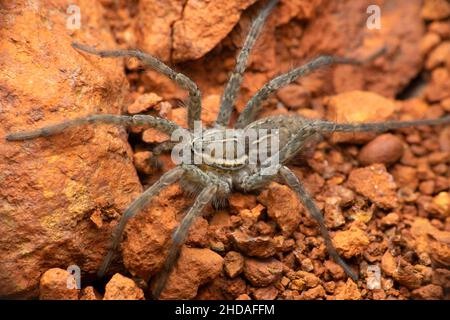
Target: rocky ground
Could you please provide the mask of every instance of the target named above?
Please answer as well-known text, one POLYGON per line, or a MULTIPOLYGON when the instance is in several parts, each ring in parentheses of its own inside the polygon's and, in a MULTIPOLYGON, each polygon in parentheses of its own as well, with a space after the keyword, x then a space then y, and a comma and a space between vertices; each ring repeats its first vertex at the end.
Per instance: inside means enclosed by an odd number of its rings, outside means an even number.
MULTIPOLYGON (((337 250, 361 277, 356 283, 346 277, 342 268, 329 259, 317 226, 292 191, 277 180, 258 194, 232 194, 228 208, 217 212, 210 208, 196 221, 161 299, 450 299, 450 127, 424 127, 381 134, 336 134, 319 141, 289 165, 303 181, 323 212, 337 250)), ((176 184, 163 191, 146 210, 129 222, 118 258, 105 282, 94 277, 106 251, 111 233, 124 209, 146 187, 173 166, 168 153, 160 156, 163 167, 159 170, 149 165, 153 147, 168 138, 152 129, 134 128, 127 133, 123 128, 105 125, 71 129, 59 136, 13 143, 0 140, 0 296, 11 298, 70 299, 149 299, 152 279, 162 267, 172 233, 193 201, 176 184), (68 267, 75 264, 81 268, 81 290, 67 289, 68 267)), ((0 135, 93 113, 141 113, 161 116, 186 126, 185 93, 169 80, 143 67, 135 59, 111 60, 86 55, 69 47, 73 40, 104 48, 138 47, 160 58, 196 80, 203 93, 203 120, 208 126, 215 120, 221 93, 252 19, 263 2, 255 0, 165 0, 37 1, 0 3, 0 135), (67 7, 74 2, 80 8, 81 26, 74 30, 67 27, 67 7)), ((357 122, 440 117, 450 112, 450 4, 447 0, 377 1, 280 0, 252 54, 233 120, 256 90, 269 79, 321 53, 364 57, 385 44, 388 52, 366 66, 338 66, 317 72, 278 91, 266 104, 260 116, 287 113, 342 122, 357 122), (366 7, 375 3, 381 7, 381 30, 368 30, 366 7)))

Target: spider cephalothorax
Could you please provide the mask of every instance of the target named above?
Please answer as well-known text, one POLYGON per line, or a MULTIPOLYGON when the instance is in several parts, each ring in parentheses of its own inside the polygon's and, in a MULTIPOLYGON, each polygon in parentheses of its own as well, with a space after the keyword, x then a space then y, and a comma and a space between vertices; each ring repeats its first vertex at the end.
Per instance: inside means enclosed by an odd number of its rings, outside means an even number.
POLYGON ((195 201, 174 233, 171 248, 162 270, 156 278, 153 293, 155 298, 159 297, 174 263, 187 236, 190 226, 194 220, 210 202, 219 205, 223 204, 232 190, 249 191, 256 191, 277 177, 281 177, 292 188, 319 226, 330 256, 341 265, 350 277, 357 280, 357 274, 340 258, 332 244, 322 214, 297 177, 285 164, 302 149, 312 136, 335 132, 382 131, 412 126, 450 124, 450 115, 439 119, 357 124, 342 124, 319 120, 310 120, 297 116, 283 115, 254 120, 262 103, 276 90, 321 67, 334 64, 359 64, 373 59, 383 54, 383 49, 363 61, 333 56, 319 56, 308 63, 276 77, 265 84, 249 101, 237 120, 234 129, 227 129, 250 52, 260 32, 269 13, 276 5, 279 0, 270 0, 253 22, 242 49, 237 58, 237 62, 224 91, 217 119, 213 128, 195 130, 200 120, 201 104, 201 94, 195 83, 186 76, 176 72, 159 60, 139 51, 127 50, 102 51, 76 43, 71 44, 76 49, 103 57, 136 57, 145 64, 168 77, 189 92, 188 113, 188 129, 181 128, 172 121, 147 115, 126 116, 122 115, 95 115, 71 120, 32 131, 13 133, 6 137, 8 141, 23 140, 54 135, 72 126, 99 123, 109 123, 126 126, 150 126, 167 134, 174 139, 161 144, 157 152, 172 150, 172 157, 178 166, 163 174, 160 179, 135 200, 131 204, 123 214, 115 230, 111 246, 99 271, 99 276, 104 276, 118 247, 127 221, 149 203, 153 196, 169 185, 179 181, 183 189, 195 197, 195 201))

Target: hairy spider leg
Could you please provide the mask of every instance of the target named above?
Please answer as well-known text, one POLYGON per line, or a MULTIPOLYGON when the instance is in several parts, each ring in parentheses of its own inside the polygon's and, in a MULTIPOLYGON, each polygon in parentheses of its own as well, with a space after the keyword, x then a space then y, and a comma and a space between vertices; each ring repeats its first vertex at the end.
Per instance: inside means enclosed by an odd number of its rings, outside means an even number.
POLYGON ((129 116, 105 114, 100 114, 98 115, 92 115, 64 121, 53 125, 45 126, 36 130, 24 131, 9 134, 6 136, 6 140, 11 141, 19 141, 32 139, 40 137, 46 137, 58 134, 67 129, 73 127, 88 124, 103 123, 120 125, 128 127, 135 126, 147 126, 152 127, 165 133, 170 135, 174 131, 180 128, 178 125, 171 121, 161 118, 155 117, 148 115, 139 115, 129 116))
POLYGON ((450 115, 448 115, 443 117, 434 119, 423 119, 407 121, 392 121, 380 122, 358 123, 337 123, 329 121, 314 121, 310 124, 315 127, 315 130, 322 133, 345 132, 384 132, 389 130, 413 127, 424 126, 434 126, 450 124, 450 115))
POLYGON ((249 56, 252 49, 263 28, 265 21, 272 10, 280 0, 270 0, 260 12, 257 17, 252 23, 249 33, 248 33, 243 46, 237 58, 235 67, 225 87, 221 100, 220 108, 215 125, 225 127, 228 125, 237 95, 243 79, 243 75, 247 66, 249 56))
POLYGON ((333 244, 325 223, 323 216, 319 209, 300 181, 294 173, 290 169, 283 165, 280 170, 280 174, 284 179, 291 189, 295 191, 300 201, 304 204, 308 211, 311 215, 316 221, 319 225, 320 231, 323 238, 324 238, 328 253, 336 263, 338 263, 344 270, 354 281, 358 281, 358 276, 346 263, 339 255, 336 250, 333 244))
POLYGON ((106 273, 113 259, 115 253, 121 241, 123 232, 128 221, 131 218, 143 209, 151 200, 155 196, 163 189, 179 180, 184 173, 184 169, 180 167, 176 167, 161 176, 159 180, 151 186, 143 193, 131 203, 122 216, 113 233, 112 242, 97 274, 99 277, 103 277, 106 273))
POLYGON ((188 127, 193 130, 195 121, 199 121, 201 113, 201 93, 197 85, 190 78, 183 74, 177 72, 156 58, 150 55, 137 50, 99 50, 73 41, 72 46, 79 50, 102 57, 135 57, 151 68, 163 74, 176 83, 181 87, 189 92, 188 113, 188 127))
POLYGON ((165 286, 169 276, 178 257, 182 246, 185 242, 189 232, 189 229, 196 217, 200 216, 206 206, 213 198, 217 188, 214 184, 210 184, 203 189, 197 197, 194 203, 185 216, 173 235, 171 247, 164 263, 163 269, 159 272, 154 281, 154 286, 152 292, 154 298, 158 299, 165 286))
POLYGON ((261 105, 269 96, 271 94, 282 87, 294 82, 299 77, 303 77, 320 68, 331 65, 340 64, 361 65, 378 57, 384 53, 387 48, 383 47, 367 58, 363 60, 359 60, 350 58, 326 55, 323 55, 316 58, 302 66, 289 71, 276 77, 269 81, 249 100, 241 114, 239 116, 235 126, 237 128, 243 128, 255 119, 256 116, 261 107, 261 105))

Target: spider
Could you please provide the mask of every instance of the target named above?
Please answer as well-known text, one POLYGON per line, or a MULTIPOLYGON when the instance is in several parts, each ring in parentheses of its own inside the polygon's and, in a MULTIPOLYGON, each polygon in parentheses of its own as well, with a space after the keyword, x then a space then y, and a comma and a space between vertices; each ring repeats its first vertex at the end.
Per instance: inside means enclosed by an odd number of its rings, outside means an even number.
MULTIPOLYGON (((119 246, 124 229, 129 219, 142 210, 165 186, 178 182, 187 193, 195 195, 194 203, 185 215, 172 237, 172 243, 161 272, 156 276, 152 292, 154 298, 158 298, 163 290, 181 249, 187 237, 189 229, 195 219, 209 203, 223 203, 233 190, 246 192, 257 191, 277 177, 283 178, 286 184, 295 191, 299 199, 317 223, 329 254, 345 271, 347 275, 356 281, 358 276, 339 255, 333 245, 322 214, 300 180, 285 164, 297 154, 314 136, 336 132, 381 132, 394 129, 425 125, 441 125, 450 123, 450 115, 437 119, 430 119, 411 121, 395 121, 352 124, 342 124, 329 121, 305 119, 299 116, 281 115, 255 120, 263 102, 276 90, 319 68, 335 64, 348 64, 359 65, 372 60, 384 53, 383 49, 363 60, 325 55, 320 56, 303 65, 278 76, 267 82, 248 102, 236 122, 234 128, 227 129, 251 50, 269 14, 277 4, 279 0, 268 0, 252 24, 223 93, 217 118, 212 129, 200 129, 201 135, 195 135, 194 126, 200 121, 201 105, 201 94, 196 84, 184 74, 178 73, 156 58, 137 50, 100 50, 74 42, 71 47, 84 52, 102 57, 135 57, 151 68, 163 74, 189 92, 187 119, 189 129, 183 129, 173 122, 166 119, 145 115, 120 115, 100 114, 69 120, 35 130, 13 133, 6 136, 7 141, 19 141, 58 134, 70 127, 88 124, 106 123, 124 126, 149 126, 173 136, 179 129, 188 142, 184 144, 183 155, 200 157, 200 164, 184 160, 175 167, 161 176, 159 180, 132 202, 122 215, 113 233, 111 245, 98 272, 98 277, 103 277, 107 271, 119 246), (268 158, 249 163, 251 147, 255 145, 267 148, 263 142, 274 137, 278 138, 278 149, 271 148, 268 158), (266 130, 252 141, 245 143, 240 153, 235 149, 238 138, 246 136, 251 130, 266 130), (228 151, 230 143, 234 148, 226 155, 203 148, 225 144, 228 151), (273 171, 266 171, 270 164, 273 171), (272 165, 274 159, 278 160, 272 165)), ((171 150, 175 144, 169 140, 157 147, 158 152, 171 150)))

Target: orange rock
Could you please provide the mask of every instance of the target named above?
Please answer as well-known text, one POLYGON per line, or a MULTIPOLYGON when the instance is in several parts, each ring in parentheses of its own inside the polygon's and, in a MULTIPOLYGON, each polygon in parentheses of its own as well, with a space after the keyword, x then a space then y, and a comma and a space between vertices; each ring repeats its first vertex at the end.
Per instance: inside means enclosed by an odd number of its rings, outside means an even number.
POLYGON ((327 227, 332 228, 336 228, 341 226, 345 224, 345 219, 342 213, 342 210, 340 206, 340 198, 338 197, 326 197, 325 200, 324 216, 327 227))
POLYGON ((247 294, 243 294, 239 295, 236 299, 237 300, 251 300, 250 296, 247 294))
POLYGON ((280 100, 284 104, 291 109, 296 109, 308 107, 310 100, 310 93, 303 88, 303 87, 296 84, 292 84, 284 87, 277 91, 277 96, 280 100))
POLYGON ((388 214, 381 219, 381 224, 384 226, 391 226, 395 225, 400 221, 400 217, 397 213, 393 212, 388 214))
POLYGON ((317 276, 312 273, 307 272, 303 271, 297 271, 292 274, 287 275, 291 280, 291 281, 296 283, 298 287, 300 283, 304 284, 305 289, 306 288, 313 288, 317 286, 321 283, 321 281, 317 276))
POLYGON ((430 284, 423 287, 413 290, 412 295, 413 299, 428 300, 437 300, 442 299, 444 293, 442 287, 432 284, 430 284))
POLYGON ((161 97, 154 93, 148 93, 140 95, 129 107, 128 105, 128 113, 131 114, 138 114, 147 111, 153 107, 157 104, 162 101, 161 97))
POLYGON ((384 134, 377 137, 364 146, 361 150, 358 156, 358 159, 362 165, 367 166, 376 163, 381 163, 387 165, 394 163, 399 160, 402 156, 404 151, 403 143, 401 139, 396 136, 392 134, 384 134))
POLYGON ((445 0, 425 0, 422 8, 421 13, 422 18, 426 19, 427 20, 439 20, 444 19, 450 16, 450 4, 445 0))
MULTIPOLYGON (((380 122, 385 121, 391 118, 396 110, 396 106, 394 102, 375 93, 363 91, 349 91, 351 92, 342 93, 329 98, 325 101, 328 108, 327 117, 328 120, 340 123, 351 123, 380 122)), ((334 143, 348 142, 357 143, 362 143, 371 140, 376 135, 373 133, 336 133, 331 137, 334 143)))
POLYGON ((301 293, 300 298, 302 300, 316 300, 325 296, 325 291, 321 284, 315 287, 307 290, 301 293))
POLYGON ((267 209, 268 216, 274 220, 281 228, 283 235, 288 236, 292 234, 296 230, 301 219, 301 214, 302 206, 295 192, 288 187, 274 182, 272 182, 264 192, 258 197, 258 201, 262 203, 267 209))
POLYGON ((98 292, 91 286, 89 286, 82 289, 80 295, 80 300, 102 300, 102 298, 98 292))
POLYGON ((57 268, 53 268, 46 271, 42 276, 40 280, 39 291, 39 300, 78 300, 79 292, 75 278, 67 271, 62 269, 57 268))
POLYGON ((229 203, 231 209, 237 213, 244 209, 253 209, 256 205, 256 198, 254 195, 248 194, 232 193, 228 199, 229 203))
POLYGON ((212 1, 211 3, 198 3, 194 1, 185 2, 178 0, 163 1, 146 0, 140 2, 137 19, 138 39, 138 44, 146 51, 159 57, 165 61, 173 59, 178 62, 200 58, 220 42, 231 30, 238 21, 243 10, 257 0, 212 1))
MULTIPOLYGON (((388 53, 374 62, 361 66, 338 66, 297 81, 306 91, 318 96, 357 89, 375 91, 387 97, 394 97, 400 91, 418 74, 422 66, 422 57, 416 54, 419 50, 419 42, 425 30, 420 16, 421 0, 411 0, 406 3, 397 2, 390 7, 388 12, 382 8, 383 13, 383 27, 376 32, 360 27, 361 21, 368 19, 365 9, 372 3, 368 0, 361 3, 345 2, 325 3, 320 0, 293 0, 281 2, 270 16, 261 36, 250 56, 250 64, 236 108, 239 111, 252 94, 274 75, 292 68, 292 61, 296 61, 300 64, 322 53, 366 57, 385 44, 389 44, 388 53), (345 16, 333 14, 336 12, 346 12, 345 16), (306 26, 297 20, 307 21, 306 26)), ((136 30, 138 41, 138 47, 167 61, 181 62, 193 56, 199 56, 188 63, 185 70, 200 86, 207 94, 220 92, 235 61, 234 56, 242 45, 250 24, 258 9, 264 4, 261 0, 243 13, 239 22, 236 20, 229 30, 222 34, 230 21, 228 9, 249 2, 256 2, 250 0, 216 1, 212 4, 199 4, 195 1, 187 1, 183 11, 183 1, 177 0, 164 1, 144 0, 132 11, 137 13, 136 30), (199 15, 207 9, 213 11, 208 18, 199 15), (211 26, 210 22, 220 16, 220 21, 211 26), (197 29, 190 32, 185 32, 187 27, 197 29), (209 31, 220 29, 215 35, 209 31), (199 31, 204 33, 199 38, 199 31)), ((169 99, 180 98, 180 90, 166 86, 168 82, 161 86, 162 77, 156 77, 154 73, 145 80, 146 87, 169 99)), ((128 43, 128 47, 134 47, 134 43, 128 43)))
POLYGON ((335 291, 335 299, 338 300, 358 300, 362 299, 361 292, 360 292, 356 283, 350 279, 349 278, 345 284, 338 285, 335 291))
POLYGON ((244 228, 245 227, 250 227, 258 222, 263 210, 266 208, 260 204, 256 205, 252 210, 244 209, 239 212, 239 215, 242 219, 244 228))
POLYGON ((450 216, 450 194, 447 192, 441 192, 433 198, 432 203, 435 204, 438 209, 440 214, 445 217, 450 216))
POLYGON ((183 194, 179 186, 175 184, 163 190, 160 195, 154 198, 148 208, 130 220, 125 230, 126 235, 122 244, 122 250, 123 262, 127 269, 133 276, 137 276, 147 281, 148 279, 159 271, 163 264, 170 245, 172 234, 177 225, 176 216, 184 213, 182 210, 190 205, 190 201, 183 194))
POLYGON ((212 126, 214 123, 217 117, 219 110, 220 106, 220 102, 221 96, 217 94, 213 95, 208 95, 202 98, 202 111, 201 118, 203 127, 204 126, 212 126))
POLYGON ((142 140, 147 143, 159 143, 163 142, 167 140, 170 140, 170 136, 160 131, 153 128, 149 128, 144 131, 142 135, 142 140))
POLYGON ((352 258, 350 257, 361 255, 369 244, 369 239, 364 231, 354 226, 352 226, 349 230, 336 232, 333 238, 333 243, 335 247, 340 254, 346 258, 352 258))
POLYGON ((439 44, 436 48, 431 51, 427 59, 425 66, 428 70, 431 70, 437 67, 441 66, 445 64, 450 54, 450 41, 444 41, 439 44))
POLYGON ((416 252, 419 257, 420 257, 424 254, 430 257, 432 261, 438 264, 450 267, 450 249, 448 245, 450 241, 450 232, 446 231, 442 231, 433 226, 428 219, 420 218, 416 218, 413 223, 410 231, 411 239, 409 239, 409 244, 416 252))
POLYGON ((352 189, 366 197, 378 206, 387 209, 392 209, 398 207, 398 200, 396 192, 397 187, 393 178, 386 170, 384 166, 380 164, 375 164, 370 166, 352 170, 348 178, 348 184, 352 189))
POLYGON ((447 127, 442 130, 439 136, 439 142, 441 150, 448 152, 450 152, 450 127, 447 127))
POLYGON ((421 271, 421 269, 418 265, 414 266, 402 259, 400 259, 398 264, 392 276, 396 281, 402 285, 408 287, 406 288, 414 289, 419 287, 423 284, 424 280, 424 275, 421 271))
POLYGON ((246 255, 255 257, 266 258, 273 256, 276 252, 276 246, 275 242, 273 238, 268 236, 260 236, 254 237, 243 231, 238 230, 231 233, 231 237, 233 240, 237 248, 246 255))
POLYGON ((244 264, 244 260, 243 256, 239 253, 234 251, 230 251, 225 255, 224 262, 224 270, 228 277, 233 278, 239 275, 243 270, 244 264))
MULTIPOLYGON (((329 71, 324 70, 318 74, 311 75, 298 81, 301 84, 316 82, 305 89, 310 92, 326 93, 330 94, 346 92, 350 90, 366 90, 376 92, 386 97, 392 98, 413 78, 422 67, 422 58, 417 53, 419 49, 419 42, 424 32, 423 22, 420 16, 422 0, 414 0, 406 2, 398 1, 388 10, 380 3, 382 15, 382 28, 375 31, 365 27, 361 28, 360 21, 367 21, 366 9, 373 3, 369 1, 357 2, 348 1, 322 2, 315 8, 314 15, 306 27, 301 28, 302 34, 301 38, 297 38, 294 30, 295 22, 283 30, 282 42, 288 44, 286 51, 304 61, 322 53, 365 57, 387 43, 390 48, 385 55, 363 66, 350 66, 344 65, 333 68, 329 71), (346 12, 341 18, 332 12, 346 12), (397 49, 402 52, 401 58, 396 55, 397 49)), ((290 68, 291 59, 285 58, 286 69, 290 68)), ((367 107, 362 105, 355 105, 352 113, 358 109, 367 107)), ((309 3, 318 4, 314 0, 309 3)))
POLYGON ((345 272, 342 267, 333 261, 332 260, 328 260, 326 261, 325 261, 324 265, 327 271, 331 276, 334 280, 339 280, 344 278, 345 276, 345 272))
POLYGON ((139 151, 134 153, 133 157, 134 167, 135 165, 137 171, 144 174, 148 174, 149 175, 154 173, 155 169, 151 164, 151 159, 154 155, 149 151, 139 151))
POLYGON ((396 260, 389 251, 386 251, 382 257, 381 262, 381 268, 385 274, 389 276, 393 276, 397 269, 398 269, 399 265, 396 260))
POLYGON ((173 109, 171 115, 169 119, 170 120, 174 121, 174 122, 182 127, 187 128, 187 109, 182 107, 177 108, 173 109))
POLYGON ((411 190, 415 190, 417 187, 419 183, 417 176, 417 172, 416 168, 400 165, 395 165, 393 169, 391 172, 393 176, 395 181, 398 185, 398 186, 402 188, 406 187, 410 189, 411 190))
POLYGON ((400 119, 403 120, 413 120, 423 118, 427 118, 427 113, 430 107, 427 102, 422 99, 418 98, 413 98, 411 99, 410 99, 399 102, 401 109, 401 114, 400 119))
POLYGON ((182 17, 183 7, 183 0, 158 1, 152 0, 144 0, 139 2, 136 28, 137 28, 137 42, 138 46, 148 53, 153 55, 164 61, 168 61, 171 59, 173 24, 182 17))
POLYGON ((428 32, 422 39, 420 45, 420 51, 423 56, 427 55, 433 48, 441 42, 441 37, 436 33, 432 32, 428 32))
POLYGON ((253 285, 257 287, 265 287, 275 282, 281 278, 283 269, 283 264, 279 261, 275 259, 271 258, 267 259, 262 259, 246 258, 244 266, 244 275, 247 280, 253 285))
POLYGON ((241 295, 247 292, 247 287, 246 282, 242 278, 238 277, 231 279, 226 278, 221 275, 212 281, 205 285, 201 286, 195 299, 198 300, 230 300, 237 299, 241 295))
POLYGON ((442 268, 437 268, 433 270, 432 281, 432 283, 443 287, 445 288, 449 288, 450 284, 450 270, 442 268))
POLYGON ((144 294, 141 288, 139 288, 133 280, 123 276, 117 272, 110 280, 106 285, 105 290, 105 294, 103 300, 144 300, 144 294))
POLYGON ((75 263, 87 274, 95 274, 100 265, 112 232, 111 217, 116 219, 142 190, 140 183, 132 164, 132 154, 123 128, 111 125, 91 125, 70 129, 60 135, 23 142, 7 142, 3 139, 6 133, 33 129, 89 114, 102 113, 117 114, 121 112, 128 85, 124 74, 121 59, 104 59, 74 50, 70 44, 75 40, 88 44, 109 48, 116 46, 109 27, 103 19, 104 11, 100 3, 84 0, 76 2, 82 13, 81 29, 75 32, 66 27, 68 16, 66 11, 70 3, 65 0, 48 1, 40 3, 38 11, 31 1, 15 1, 12 7, 7 5, 0 13, 0 20, 9 22, 2 24, 0 48, 0 86, 5 89, 1 95, 0 130, 0 170, 2 174, 2 186, 0 193, 3 205, 2 217, 9 223, 0 223, 0 233, 4 242, 0 251, 0 297, 13 296, 17 298, 37 297, 40 275, 52 265, 69 265, 75 263), (94 227, 89 215, 97 209, 105 213, 114 213, 100 230, 94 227))
POLYGON ((450 26, 448 22, 449 21, 434 21, 428 26, 428 30, 437 34, 442 38, 445 39, 449 39, 450 37, 450 26))
POLYGON ((426 89, 425 92, 427 99, 431 102, 437 102, 446 99, 450 97, 450 74, 446 67, 439 67, 434 69, 432 73, 431 80, 426 89))
POLYGON ((189 1, 184 5, 182 18, 176 21, 173 26, 173 53, 172 58, 177 62, 198 59, 208 52, 220 42, 232 29, 239 19, 243 10, 255 2, 257 0, 218 0, 220 1, 203 2, 189 1))
POLYGON ((194 222, 190 229, 188 237, 186 242, 189 246, 200 247, 206 247, 208 244, 208 226, 209 226, 208 222, 205 218, 201 217, 198 217, 194 222))
POLYGON ((219 276, 223 265, 223 259, 221 256, 209 249, 204 249, 183 247, 180 254, 179 258, 173 271, 169 277, 165 288, 161 294, 160 299, 193 299, 197 294, 198 287, 205 284, 210 281, 219 276))
POLYGON ((275 300, 278 295, 278 291, 276 287, 272 285, 269 285, 271 286, 260 288, 256 288, 251 291, 252 292, 252 296, 257 300, 275 300))

